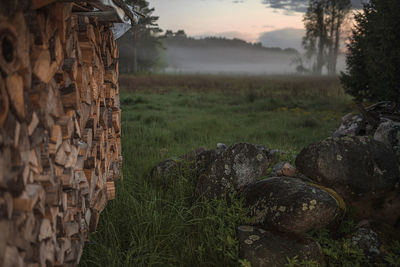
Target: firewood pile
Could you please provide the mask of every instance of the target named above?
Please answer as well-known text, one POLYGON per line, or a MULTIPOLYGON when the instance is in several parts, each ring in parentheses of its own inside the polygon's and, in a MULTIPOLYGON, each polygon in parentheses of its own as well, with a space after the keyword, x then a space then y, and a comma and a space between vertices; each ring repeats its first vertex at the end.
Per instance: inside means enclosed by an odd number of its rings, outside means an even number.
POLYGON ((121 149, 121 115, 118 82, 118 50, 111 30, 112 22, 100 21, 97 17, 81 15, 95 10, 90 1, 13 0, 0 3, 0 29, 0 266, 76 266, 81 256, 84 243, 88 237, 88 232, 96 230, 100 214, 108 201, 115 197, 114 181, 118 177, 122 162, 121 149))

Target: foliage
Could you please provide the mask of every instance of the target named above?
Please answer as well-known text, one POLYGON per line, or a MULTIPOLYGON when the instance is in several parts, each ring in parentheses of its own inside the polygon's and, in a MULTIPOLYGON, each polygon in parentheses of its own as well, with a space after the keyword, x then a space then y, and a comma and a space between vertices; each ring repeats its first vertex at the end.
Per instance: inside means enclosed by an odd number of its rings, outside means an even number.
POLYGON ((350 238, 343 237, 339 239, 335 239, 331 236, 329 231, 326 229, 321 229, 313 232, 311 234, 321 246, 325 259, 327 265, 331 267, 338 266, 370 266, 370 264, 361 248, 360 248, 352 242, 350 238))
POLYGON ((319 267, 319 266, 318 262, 310 260, 300 260, 299 261, 298 256, 296 256, 292 258, 286 258, 287 262, 286 267, 319 267))
POLYGON ((396 0, 371 0, 369 4, 364 5, 363 11, 355 15, 356 24, 352 32, 352 36, 348 45, 347 64, 347 72, 342 74, 342 82, 347 92, 360 102, 364 100, 373 101, 390 100, 400 102, 400 12, 400 1, 396 0))
POLYGON ((400 266, 400 241, 396 240, 397 241, 393 241, 386 254, 384 257, 384 260, 390 265, 388 266, 396 267, 400 266))
POLYGON ((127 4, 134 6, 136 10, 145 16, 140 18, 138 24, 134 25, 124 36, 117 40, 117 42, 120 52, 120 57, 119 64, 121 72, 144 72, 160 67, 159 65, 161 61, 162 53, 162 46, 157 36, 157 33, 161 32, 156 23, 158 19, 158 17, 152 15, 154 8, 149 8, 149 3, 145 0, 126 0, 127 4))

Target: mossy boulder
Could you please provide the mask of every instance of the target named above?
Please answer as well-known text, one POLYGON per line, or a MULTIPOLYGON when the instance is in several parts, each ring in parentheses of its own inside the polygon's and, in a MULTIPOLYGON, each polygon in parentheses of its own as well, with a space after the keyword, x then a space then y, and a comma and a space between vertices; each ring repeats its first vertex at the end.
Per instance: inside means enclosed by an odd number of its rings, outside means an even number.
POLYGON ((328 138, 323 141, 314 143, 304 148, 296 158, 296 166, 299 171, 316 182, 333 189, 337 192, 345 199, 346 203, 354 207, 356 215, 359 219, 366 218, 372 218, 388 220, 394 223, 400 215, 400 196, 396 189, 399 181, 399 168, 396 157, 391 149, 386 145, 367 137, 347 137, 337 138, 328 138))
POLYGON ((312 240, 299 237, 289 236, 285 234, 272 232, 250 226, 239 226, 238 230, 240 249, 239 247, 240 257, 250 262, 252 267, 283 267, 288 265, 288 259, 296 258, 300 261, 312 261, 319 265, 317 266, 323 266, 323 258, 321 250, 317 242, 312 240))
POLYGON ((277 230, 282 232, 297 233, 303 233, 311 230, 325 227, 334 222, 337 217, 343 213, 343 202, 337 194, 333 194, 322 188, 306 182, 298 178, 282 177, 272 177, 257 182, 248 187, 245 194, 246 200, 250 211, 250 215, 254 217, 256 225, 260 225, 266 229, 277 230))
POLYGON ((271 156, 268 148, 261 145, 256 145, 244 143, 237 143, 223 150, 217 150, 205 151, 197 156, 198 176, 198 181, 196 187, 196 195, 202 195, 211 198, 224 196, 226 193, 241 192, 247 186, 255 182, 256 179, 266 175, 267 170, 271 164, 271 156))
POLYGON ((206 151, 204 148, 200 147, 176 158, 170 158, 158 163, 155 167, 153 167, 150 173, 154 181, 156 181, 165 187, 171 184, 171 180, 175 179, 177 175, 182 175, 183 173, 188 174, 188 170, 193 176, 196 172, 196 159, 200 153, 206 151))

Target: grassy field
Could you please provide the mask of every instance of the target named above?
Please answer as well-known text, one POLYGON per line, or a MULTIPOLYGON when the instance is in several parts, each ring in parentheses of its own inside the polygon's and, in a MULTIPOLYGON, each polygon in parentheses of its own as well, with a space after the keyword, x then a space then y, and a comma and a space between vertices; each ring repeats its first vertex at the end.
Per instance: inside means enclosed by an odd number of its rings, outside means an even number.
POLYGON ((123 168, 123 179, 117 183, 117 198, 109 203, 102 215, 97 233, 91 235, 90 242, 86 245, 80 266, 240 266, 242 262, 238 255, 238 244, 235 231, 238 224, 248 221, 242 200, 235 196, 230 206, 227 200, 213 201, 192 198, 193 186, 193 176, 190 170, 180 174, 166 187, 161 187, 154 177, 149 176, 151 168, 164 159, 178 156, 198 147, 215 148, 217 143, 231 144, 241 142, 260 144, 286 151, 287 159, 291 160, 305 145, 329 136, 335 128, 339 126, 341 117, 352 109, 351 101, 344 95, 337 78, 289 77, 282 76, 264 77, 196 75, 185 76, 162 75, 144 76, 121 76, 122 129, 124 163, 123 168))

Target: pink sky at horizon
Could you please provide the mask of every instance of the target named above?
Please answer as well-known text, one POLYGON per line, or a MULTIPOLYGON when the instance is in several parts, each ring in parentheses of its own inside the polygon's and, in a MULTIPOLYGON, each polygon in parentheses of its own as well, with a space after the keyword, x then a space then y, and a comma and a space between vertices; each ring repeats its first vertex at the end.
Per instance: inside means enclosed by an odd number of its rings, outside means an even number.
POLYGON ((160 17, 158 23, 161 29, 176 31, 182 29, 190 36, 198 37, 201 36, 222 36, 230 38, 239 38, 251 42, 256 42, 262 33, 286 28, 303 29, 303 14, 294 12, 289 15, 282 11, 270 8, 260 2, 262 0, 250 0, 233 2, 233 0, 149 0, 150 6, 155 8, 154 15, 160 17))

